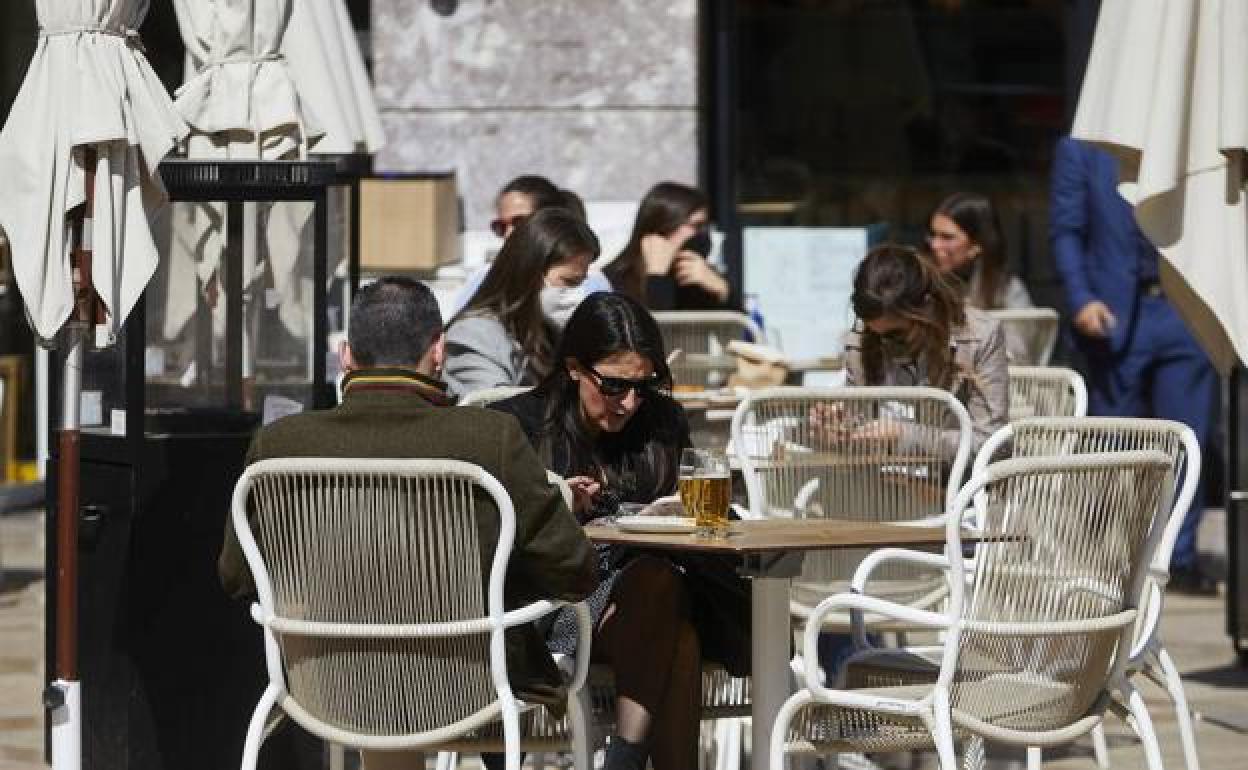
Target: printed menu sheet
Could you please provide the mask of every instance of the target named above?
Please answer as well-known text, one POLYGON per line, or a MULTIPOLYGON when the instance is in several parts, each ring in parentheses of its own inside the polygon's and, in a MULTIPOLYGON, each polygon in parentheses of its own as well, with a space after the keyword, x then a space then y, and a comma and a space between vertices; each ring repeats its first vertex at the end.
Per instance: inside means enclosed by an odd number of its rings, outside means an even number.
POLYGON ((743 230, 744 292, 756 296, 769 342, 783 350, 789 359, 804 359, 840 355, 843 351, 844 337, 854 318, 849 302, 854 272, 867 251, 885 232, 884 224, 865 227, 845 228, 791 227, 748 227, 743 230))

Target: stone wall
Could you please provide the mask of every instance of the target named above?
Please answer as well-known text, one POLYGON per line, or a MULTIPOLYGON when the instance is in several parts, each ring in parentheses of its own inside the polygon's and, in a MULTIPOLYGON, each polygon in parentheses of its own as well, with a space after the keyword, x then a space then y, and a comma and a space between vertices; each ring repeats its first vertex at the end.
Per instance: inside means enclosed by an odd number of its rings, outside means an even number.
POLYGON ((636 200, 655 182, 668 179, 693 183, 697 175, 697 1, 687 0, 373 0, 371 23, 377 96, 388 144, 375 160, 378 171, 456 171, 469 229, 484 228, 491 217, 494 194, 508 179, 523 173, 539 173, 591 200, 636 200))

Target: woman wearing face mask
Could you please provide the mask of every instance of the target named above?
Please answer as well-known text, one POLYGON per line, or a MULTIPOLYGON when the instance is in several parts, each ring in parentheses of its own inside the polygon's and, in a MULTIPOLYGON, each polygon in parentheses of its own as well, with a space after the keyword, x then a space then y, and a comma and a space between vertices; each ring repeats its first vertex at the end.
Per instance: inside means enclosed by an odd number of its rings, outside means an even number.
POLYGON ((683 310, 720 308, 727 305, 730 292, 728 281, 705 259, 710 250, 708 203, 705 195, 697 189, 672 182, 663 182, 654 186, 641 201, 629 242, 617 257, 603 271, 614 289, 642 303, 652 310, 683 310))
POLYGON ((580 287, 585 280, 589 265, 599 252, 598 240, 585 223, 563 208, 548 208, 539 210, 519 224, 507 241, 473 297, 448 325, 444 377, 452 392, 460 396, 492 386, 533 384, 551 370, 554 341, 560 328, 584 294, 580 287))
MULTIPOLYGON (((1008 376, 1004 337, 1000 324, 976 308, 966 305, 953 285, 934 264, 910 247, 887 244, 871 249, 855 273, 851 303, 858 320, 846 341, 847 385, 925 385, 947 390, 966 406, 971 418, 973 431, 972 454, 994 432, 1006 423, 1008 412, 1008 376)), ((868 425, 858 430, 872 437, 905 441, 929 441, 933 437, 908 434, 898 423, 868 425), (897 432, 893 435, 880 435, 883 430, 897 432)), ((954 456, 960 434, 952 424, 936 438, 950 460, 954 456)))
MULTIPOLYGON (((516 416, 548 467, 566 478, 574 491, 576 515, 583 521, 617 513, 620 502, 647 503, 676 491, 680 451, 689 445, 688 427, 680 406, 667 394, 672 381, 657 323, 640 305, 618 293, 595 293, 576 309, 566 326, 556 356, 557 365, 535 390, 492 405, 516 416)), ((613 667, 617 694, 617 732, 607 748, 607 769, 644 768, 648 757, 656 770, 683 770, 697 766, 701 660, 721 661, 737 674, 748 668, 748 591, 730 566, 710 560, 683 562, 679 568, 667 559, 626 549, 601 548, 602 585, 588 600, 594 620, 592 659, 613 667)), ((548 637, 552 650, 571 653, 576 641, 571 615, 560 615, 548 637)))
POLYGON ((942 271, 956 275, 962 282, 968 304, 981 309, 1032 307, 1032 302, 1026 288, 1018 278, 1008 272, 1006 242, 997 214, 989 198, 973 193, 955 193, 941 202, 930 216, 927 243, 933 259, 942 271))

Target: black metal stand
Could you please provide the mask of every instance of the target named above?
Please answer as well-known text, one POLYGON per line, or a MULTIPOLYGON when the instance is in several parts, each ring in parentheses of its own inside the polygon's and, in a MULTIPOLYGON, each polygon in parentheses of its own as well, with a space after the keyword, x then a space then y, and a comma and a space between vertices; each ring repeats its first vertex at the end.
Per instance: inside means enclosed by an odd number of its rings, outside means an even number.
POLYGON ((1248 666, 1248 425, 1244 422, 1248 414, 1248 370, 1239 365, 1232 372, 1229 381, 1229 398, 1227 440, 1228 446, 1227 491, 1225 495, 1228 569, 1227 578, 1227 629, 1242 666, 1248 666))
MULTIPOLYGON (((332 163, 167 161, 161 165, 161 175, 173 201, 225 202, 228 220, 222 270, 226 301, 225 373, 217 407, 165 408, 178 386, 164 385, 159 402, 145 375, 147 296, 137 303, 115 349, 87 355, 109 360, 122 375, 111 400, 125 402, 124 430, 83 431, 81 443, 80 616, 77 636, 83 687, 83 766, 95 770, 216 770, 239 765, 247 723, 265 683, 261 636, 244 603, 227 598, 218 581, 217 564, 234 484, 243 467, 246 449, 260 418, 243 391, 244 316, 241 308, 242 212, 245 201, 314 201, 312 279, 315 285, 307 386, 294 385, 304 406, 318 409, 332 404, 333 392, 326 380, 327 186, 337 183, 332 163)), ((261 756, 266 767, 290 767, 280 739, 261 756)), ((48 612, 47 646, 51 653, 59 633, 54 613, 48 612)), ((212 339, 198 350, 201 373, 208 371, 212 339)), ((55 591, 55 558, 49 553, 49 594, 55 591)), ((56 490, 55 456, 49 470, 49 490, 56 490)), ((50 393, 59 393, 60 383, 54 376, 50 393)), ((49 532, 54 531, 56 516, 49 514, 49 532)))

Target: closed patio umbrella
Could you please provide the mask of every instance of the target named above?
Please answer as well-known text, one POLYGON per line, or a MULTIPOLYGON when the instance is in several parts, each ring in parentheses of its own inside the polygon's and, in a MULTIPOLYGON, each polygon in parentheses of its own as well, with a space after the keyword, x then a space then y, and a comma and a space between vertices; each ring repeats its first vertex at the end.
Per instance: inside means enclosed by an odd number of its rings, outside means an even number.
POLYGON ((15 277, 35 332, 46 344, 64 330, 65 365, 58 461, 56 572, 56 640, 51 708, 53 766, 59 770, 76 769, 81 765, 81 689, 77 674, 77 562, 79 377, 86 331, 91 323, 103 321, 102 328, 115 332, 126 319, 156 267, 159 258, 149 223, 166 198, 154 170, 186 130, 144 55, 136 31, 147 11, 147 0, 35 0, 41 37, 0 138, 0 222, 11 243, 15 277))
POLYGON ((384 134, 363 58, 343 0, 294 0, 291 16, 283 46, 299 96, 319 121, 325 133, 311 151, 316 154, 375 154, 384 144, 384 134))
POLYGON ((1244 185, 1245 156, 1248 138, 1248 4, 1240 0, 1104 0, 1071 135, 1098 144, 1119 158, 1121 194, 1132 203, 1141 229, 1162 253, 1161 275, 1165 293, 1223 374, 1239 360, 1248 361, 1248 234, 1248 209, 1244 185))
POLYGON ((86 200, 84 150, 90 146, 96 153, 94 189, 96 212, 89 234, 97 269, 92 272, 94 287, 107 309, 109 326, 115 331, 127 316, 157 265, 158 253, 147 220, 163 203, 165 194, 153 169, 187 131, 141 49, 135 30, 146 13, 148 0, 36 0, 41 37, 0 139, 0 221, 13 247, 15 276, 36 334, 49 341, 71 315, 73 296, 66 217, 86 200))

